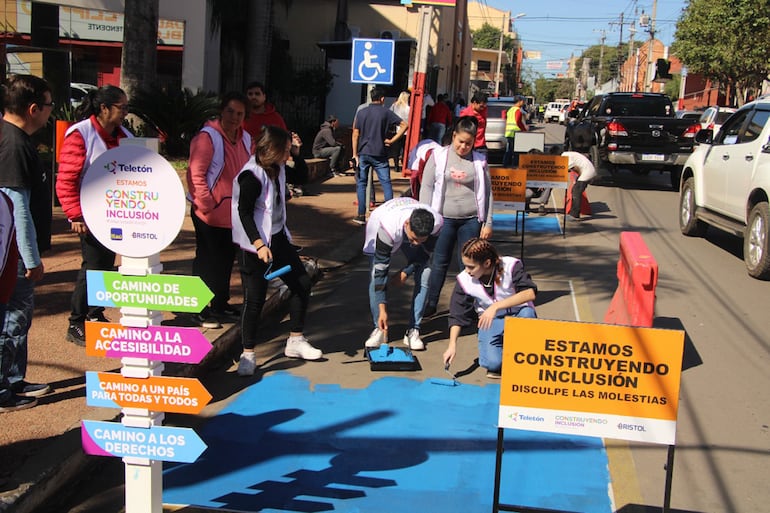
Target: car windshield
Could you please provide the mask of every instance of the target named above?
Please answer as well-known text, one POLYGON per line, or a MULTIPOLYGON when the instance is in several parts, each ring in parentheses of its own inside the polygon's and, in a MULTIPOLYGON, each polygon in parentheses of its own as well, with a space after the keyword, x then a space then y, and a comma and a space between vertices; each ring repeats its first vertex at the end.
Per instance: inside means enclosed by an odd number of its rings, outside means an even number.
POLYGON ((608 110, 607 114, 618 116, 660 117, 666 117, 671 116, 671 102, 665 98, 661 98, 645 96, 639 97, 635 97, 613 98, 607 106, 608 110))
POLYGON ((733 112, 731 111, 720 110, 717 113, 715 121, 716 124, 723 124, 725 120, 733 114, 733 112))

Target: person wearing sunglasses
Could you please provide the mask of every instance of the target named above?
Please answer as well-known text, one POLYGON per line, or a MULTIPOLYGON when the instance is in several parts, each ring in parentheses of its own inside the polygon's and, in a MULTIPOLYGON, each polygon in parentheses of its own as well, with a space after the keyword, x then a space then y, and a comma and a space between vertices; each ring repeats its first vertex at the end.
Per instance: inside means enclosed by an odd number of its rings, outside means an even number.
MULTIPOLYGON (((289 303, 290 330, 284 353, 287 357, 318 361, 323 355, 322 351, 312 346, 303 334, 311 287, 311 281, 291 241, 291 236, 286 224, 286 200, 287 162, 292 154, 298 157, 301 142, 297 136, 281 128, 267 125, 258 136, 255 143, 255 152, 233 182, 232 207, 233 240, 239 247, 239 263, 244 293, 244 305, 241 319, 243 351, 239 360, 237 374, 244 376, 253 375, 257 367, 254 349, 258 340, 257 331, 268 288, 267 274, 289 265, 292 269, 280 277, 292 293, 289 303)), ((302 158, 295 158, 294 175, 307 173, 307 167, 302 158)), ((289 176, 300 181, 303 177, 289 176)))
POLYGON ((89 307, 87 301, 86 270, 114 270, 115 253, 100 243, 90 231, 84 220, 80 199, 82 177, 91 164, 103 153, 118 146, 121 139, 134 136, 123 125, 128 109, 128 100, 124 91, 117 86, 105 85, 90 92, 76 111, 76 115, 80 120, 67 130, 60 150, 60 161, 56 182, 56 192, 64 212, 70 222, 71 230, 80 238, 82 262, 71 298, 71 312, 65 339, 79 346, 85 346, 85 321, 107 322, 102 307, 89 307))

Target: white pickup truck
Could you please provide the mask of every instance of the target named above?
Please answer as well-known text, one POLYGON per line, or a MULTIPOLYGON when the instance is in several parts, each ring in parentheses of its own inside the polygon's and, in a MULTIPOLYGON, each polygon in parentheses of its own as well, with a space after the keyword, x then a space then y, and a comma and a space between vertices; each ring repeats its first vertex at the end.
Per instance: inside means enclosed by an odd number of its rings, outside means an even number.
POLYGON ((744 106, 726 120, 716 135, 710 130, 700 130, 694 139, 698 145, 684 164, 680 184, 679 221, 681 233, 690 236, 703 236, 709 225, 743 238, 744 259, 749 275, 761 279, 770 279, 770 96, 765 96, 744 106))

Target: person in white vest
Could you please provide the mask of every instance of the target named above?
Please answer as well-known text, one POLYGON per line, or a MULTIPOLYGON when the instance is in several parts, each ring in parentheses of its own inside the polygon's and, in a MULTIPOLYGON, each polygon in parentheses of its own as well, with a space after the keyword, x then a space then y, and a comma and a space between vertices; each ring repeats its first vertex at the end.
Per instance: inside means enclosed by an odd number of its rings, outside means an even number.
POLYGON ((419 332, 430 275, 428 264, 430 257, 430 250, 435 242, 435 236, 440 232, 443 222, 442 216, 432 208, 410 197, 400 197, 389 200, 373 211, 366 225, 366 236, 363 251, 370 259, 369 293, 370 307, 374 328, 365 343, 366 348, 375 348, 387 342, 388 321, 387 294, 388 281, 397 286, 402 286, 411 275, 414 279, 414 287, 409 325, 404 337, 404 344, 414 350, 423 350, 425 347, 419 332), (407 260, 407 265, 389 280, 391 257, 400 249, 407 260))
POLYGON ((237 248, 232 242, 231 202, 233 181, 250 157, 252 144, 251 136, 242 126, 249 104, 247 96, 235 90, 224 94, 220 103, 220 114, 218 118, 207 122, 191 142, 187 173, 188 199, 191 203, 190 215, 194 225, 196 244, 195 255, 192 264, 192 274, 200 277, 214 295, 209 305, 192 318, 201 327, 214 329, 221 328, 220 320, 238 320, 241 311, 229 304, 231 275, 237 248))
POLYGON ((85 320, 106 322, 102 307, 89 307, 87 303, 86 270, 114 270, 115 253, 104 246, 91 234, 83 218, 80 201, 80 192, 83 175, 93 162, 106 151, 119 146, 121 139, 134 136, 122 125, 128 111, 128 99, 123 90, 115 86, 106 85, 90 92, 76 112, 81 121, 71 126, 66 132, 61 148, 56 184, 56 192, 64 212, 70 222, 71 230, 80 237, 82 262, 71 298, 71 312, 65 340, 80 346, 85 346, 85 320))
POLYGON ((462 329, 473 324, 477 317, 479 360, 479 366, 487 369, 487 378, 499 379, 502 365, 504 317, 511 316, 526 318, 537 318, 533 302, 537 293, 537 287, 518 258, 507 256, 500 256, 496 249, 488 240, 475 238, 465 243, 462 249, 462 259, 464 271, 457 275, 457 280, 450 303, 449 324, 449 345, 443 355, 444 364, 448 367, 456 356, 457 341, 462 329))
POLYGON ((482 153, 472 150, 478 126, 474 116, 463 116, 456 122, 452 135, 452 142, 447 146, 433 151, 424 168, 420 192, 420 201, 430 205, 444 217, 445 222, 436 244, 431 265, 431 278, 424 316, 429 317, 435 313, 450 262, 456 253, 458 264, 460 260, 460 249, 466 241, 474 237, 489 238, 492 233, 492 216, 493 206, 491 182, 486 156, 482 153))
MULTIPOLYGON (((280 277, 292 293, 289 301, 290 333, 286 343, 284 354, 288 357, 309 360, 320 360, 323 352, 312 346, 304 336, 304 326, 311 290, 311 280, 291 241, 291 236, 286 223, 286 163, 291 153, 298 156, 300 140, 282 128, 269 125, 264 127, 255 144, 255 152, 237 176, 233 183, 232 198, 232 240, 240 247, 239 262, 244 294, 244 306, 241 318, 243 351, 240 357, 237 371, 238 375, 247 376, 254 374, 257 365, 254 350, 258 340, 258 328, 268 286, 267 275, 289 265, 291 269, 280 277)), ((305 161, 297 158, 295 164, 305 161)))

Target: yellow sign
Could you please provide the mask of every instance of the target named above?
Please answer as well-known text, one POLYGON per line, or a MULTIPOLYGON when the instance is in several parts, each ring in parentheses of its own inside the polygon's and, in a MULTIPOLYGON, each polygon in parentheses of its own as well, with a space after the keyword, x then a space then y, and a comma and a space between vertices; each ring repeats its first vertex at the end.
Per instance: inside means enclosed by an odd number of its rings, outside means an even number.
POLYGON ((568 186, 568 157, 557 155, 529 154, 524 154, 519 157, 519 166, 527 171, 527 179, 529 187, 538 187, 561 188, 566 189, 568 186))
POLYGON ((499 423, 501 427, 669 444, 674 444, 675 437, 684 335, 681 331, 599 324, 510 317, 506 319, 504 341, 499 423))
POLYGON ((527 172, 523 169, 499 168, 489 168, 490 173, 494 204, 495 210, 509 209, 514 210, 524 210, 526 198, 527 178, 527 172))

